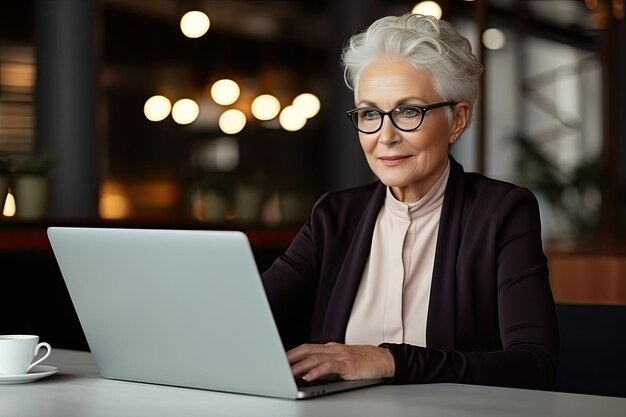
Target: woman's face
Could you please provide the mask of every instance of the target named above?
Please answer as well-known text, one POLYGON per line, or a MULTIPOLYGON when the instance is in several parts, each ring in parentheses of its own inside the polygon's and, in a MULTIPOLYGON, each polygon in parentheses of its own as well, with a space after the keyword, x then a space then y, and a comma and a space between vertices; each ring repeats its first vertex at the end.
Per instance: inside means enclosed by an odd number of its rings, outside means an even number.
MULTIPOLYGON (((451 123, 446 115, 446 107, 432 109, 427 112, 419 129, 409 132, 401 131, 394 126, 388 116, 384 116, 381 130, 368 134, 359 132, 359 139, 370 167, 382 182, 390 187, 395 197, 400 201, 411 202, 417 201, 430 190, 447 166, 449 145, 455 142, 465 127, 469 113, 469 104, 464 101, 452 106, 453 117, 451 123)), ((415 104, 423 106, 444 101, 435 90, 430 75, 425 71, 416 69, 403 59, 384 58, 373 62, 361 74, 355 99, 357 108, 368 107, 379 109, 386 112, 402 104, 415 104)))

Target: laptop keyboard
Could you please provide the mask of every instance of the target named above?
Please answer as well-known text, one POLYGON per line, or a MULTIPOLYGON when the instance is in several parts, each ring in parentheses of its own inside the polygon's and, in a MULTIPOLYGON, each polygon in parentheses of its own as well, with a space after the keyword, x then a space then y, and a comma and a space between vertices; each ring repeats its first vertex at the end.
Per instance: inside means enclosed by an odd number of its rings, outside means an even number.
POLYGON ((342 381, 342 379, 337 379, 339 378, 334 379, 330 378, 321 378, 311 381, 307 381, 303 379, 300 377, 296 377, 295 380, 298 387, 303 388, 314 386, 317 386, 329 384, 342 381))

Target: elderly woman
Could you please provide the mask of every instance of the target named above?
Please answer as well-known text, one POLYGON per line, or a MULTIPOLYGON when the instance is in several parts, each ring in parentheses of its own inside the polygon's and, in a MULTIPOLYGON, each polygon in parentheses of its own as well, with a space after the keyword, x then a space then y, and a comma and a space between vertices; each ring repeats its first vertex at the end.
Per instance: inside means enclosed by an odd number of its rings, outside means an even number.
POLYGON ((324 195, 317 201, 308 220, 284 254, 263 274, 264 285, 295 376, 310 380, 332 375, 347 379, 389 378, 391 383, 453 382, 546 389, 554 385, 558 343, 554 303, 549 283, 547 263, 542 247, 538 203, 529 189, 467 172, 448 153, 470 123, 482 70, 467 41, 449 23, 426 16, 406 15, 379 19, 365 31, 352 37, 342 56, 346 82, 354 92, 355 109, 346 112, 357 131, 368 164, 379 179, 372 184, 324 195))

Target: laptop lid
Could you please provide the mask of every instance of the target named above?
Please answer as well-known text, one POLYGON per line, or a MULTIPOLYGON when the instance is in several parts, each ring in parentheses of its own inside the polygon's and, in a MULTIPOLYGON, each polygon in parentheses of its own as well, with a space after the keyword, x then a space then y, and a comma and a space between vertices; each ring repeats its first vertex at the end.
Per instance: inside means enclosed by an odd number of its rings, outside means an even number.
POLYGON ((104 378, 285 398, 305 398, 374 383, 379 381, 347 381, 299 390, 292 375, 260 278, 247 236, 239 231, 215 231, 49 227, 48 237, 98 369, 104 378))

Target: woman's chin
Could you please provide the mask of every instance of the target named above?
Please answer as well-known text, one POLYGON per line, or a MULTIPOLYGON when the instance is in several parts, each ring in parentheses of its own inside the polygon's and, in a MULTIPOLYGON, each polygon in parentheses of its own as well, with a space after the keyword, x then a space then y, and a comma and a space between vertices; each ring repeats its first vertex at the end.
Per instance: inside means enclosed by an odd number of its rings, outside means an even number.
POLYGON ((405 182, 399 181, 392 181, 394 180, 387 181, 383 179, 381 179, 381 182, 385 185, 393 189, 400 188, 404 188, 408 186, 409 185, 405 182))

